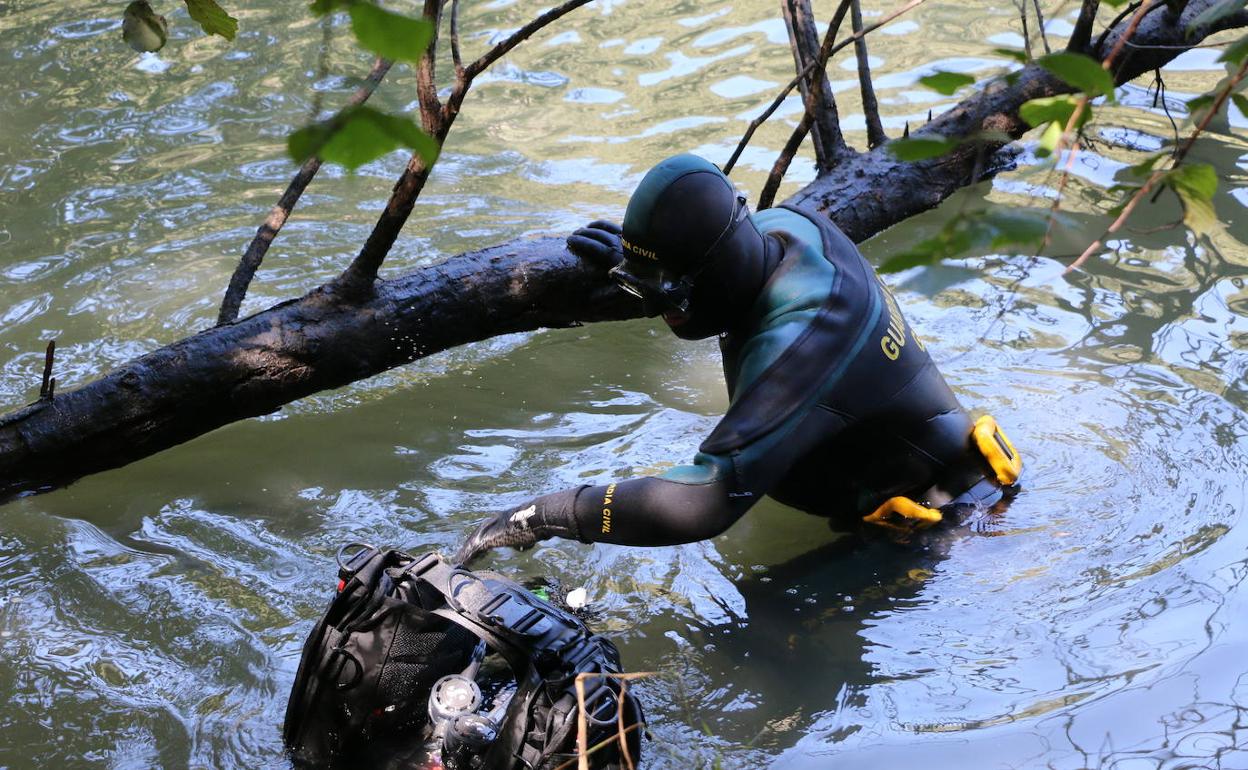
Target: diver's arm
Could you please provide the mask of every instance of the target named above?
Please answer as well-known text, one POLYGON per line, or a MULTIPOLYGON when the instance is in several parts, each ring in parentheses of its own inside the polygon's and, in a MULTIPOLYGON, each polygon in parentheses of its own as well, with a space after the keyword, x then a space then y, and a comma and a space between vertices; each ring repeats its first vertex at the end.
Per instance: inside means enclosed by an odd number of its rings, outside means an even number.
POLYGON ((700 454, 694 465, 679 467, 660 477, 640 477, 582 489, 577 494, 575 512, 578 531, 584 541, 640 546, 656 546, 695 542, 717 536, 726 530, 746 512, 755 500, 753 494, 735 494, 731 482, 731 461, 700 454))
POLYGON ((677 467, 663 477, 642 477, 596 486, 576 487, 538 497, 516 508, 506 510, 483 522, 458 551, 456 562, 467 563, 486 551, 500 547, 527 548, 552 537, 640 546, 668 545, 702 540, 721 534, 749 508, 755 498, 751 494, 735 494, 729 487, 731 460, 700 454, 693 465, 677 467))
POLYGON ((538 497, 519 507, 502 512, 483 522, 461 547, 455 559, 463 564, 496 547, 526 548, 551 537, 640 546, 672 545, 708 539, 724 532, 782 477, 797 459, 838 430, 843 422, 818 407, 798 412, 780 426, 729 456, 699 452, 693 464, 674 468, 660 477, 641 477, 593 487, 581 486, 538 497))

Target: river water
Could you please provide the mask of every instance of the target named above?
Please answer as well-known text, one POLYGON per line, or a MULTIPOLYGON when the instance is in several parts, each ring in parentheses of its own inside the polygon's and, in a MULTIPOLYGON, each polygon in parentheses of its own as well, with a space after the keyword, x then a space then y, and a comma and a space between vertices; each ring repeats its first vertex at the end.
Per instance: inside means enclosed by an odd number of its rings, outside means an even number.
MULTIPOLYGON (((1245 124, 1219 125, 1192 154, 1221 168, 1217 226, 1207 239, 1169 227, 1179 209, 1164 199, 1085 271, 1062 277, 1062 265, 1105 227, 1113 172, 1170 137, 1170 122, 1140 84, 1103 112, 1094 148, 1080 157, 1055 251, 1063 260, 991 253, 890 277, 899 299, 968 408, 997 415, 1027 457, 1027 490, 1011 507, 907 549, 878 544, 848 549, 817 520, 766 501, 714 542, 647 550, 559 542, 491 562, 508 573, 584 585, 629 669, 661 672, 641 686, 652 725, 646 767, 1248 768, 1248 482, 1248 237, 1245 124)), ((713 343, 681 343, 649 320, 503 337, 450 352, 216 432, 134 465, 0 508, 0 767, 283 767, 278 728, 303 639, 333 586, 332 551, 349 540, 448 550, 482 514, 564 486, 656 471, 689 457, 727 403, 713 343)), ((120 43, 120 3, 21 0, 0 5, 0 54, 7 83, 0 93, 0 406, 12 408, 36 398, 44 342, 56 337, 62 390, 209 324, 236 258, 291 174, 283 137, 314 112, 341 103, 367 67, 341 18, 329 34, 296 3, 234 2, 244 30, 233 44, 203 37, 170 1, 171 42, 159 56, 136 56, 120 43)), ((564 233, 592 217, 619 217, 638 177, 661 156, 692 149, 722 163, 749 120, 791 75, 791 59, 774 3, 598 1, 525 45, 479 81, 387 270, 392 274, 525 234, 564 233)), ((886 127, 893 134, 954 102, 914 85, 934 67, 989 77, 1008 64, 992 47, 1021 45, 1014 8, 982 2, 926 4, 870 39, 886 127)), ((325 168, 267 258, 243 312, 301 293, 340 271, 366 234, 404 158, 396 154, 351 175, 325 168)), ((963 204, 1045 205, 1054 180, 1026 149, 1016 169, 866 243, 875 262, 930 233, 963 204)), ((531 2, 466 3, 464 48, 473 52, 534 14, 531 2)), ((734 177, 755 192, 800 108, 793 100, 759 134, 734 177)), ((1218 80, 1214 50, 1187 53, 1165 77, 1174 109, 1218 80)), ((864 143, 851 55, 829 68, 853 142, 864 143)), ((413 105, 414 76, 398 66, 374 99, 391 110, 413 105)), ((1075 7, 1046 4, 1053 35, 1068 32, 1075 7)), ((786 190, 812 178, 810 161, 797 162, 786 190)))

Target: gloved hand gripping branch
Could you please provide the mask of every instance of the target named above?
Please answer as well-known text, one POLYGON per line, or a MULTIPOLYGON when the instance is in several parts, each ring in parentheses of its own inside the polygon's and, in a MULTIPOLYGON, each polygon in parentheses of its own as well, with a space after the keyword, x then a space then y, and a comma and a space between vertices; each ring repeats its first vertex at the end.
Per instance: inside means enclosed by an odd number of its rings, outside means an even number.
POLYGON ((622 231, 620 225, 606 220, 595 220, 585 227, 577 230, 567 238, 568 249, 578 256, 596 265, 608 270, 619 264, 624 258, 621 239, 622 231))
POLYGON ((577 487, 542 496, 521 508, 502 511, 483 522, 463 544, 454 557, 456 564, 467 565, 484 552, 500 547, 527 549, 542 540, 558 537, 588 542, 582 537, 575 514, 576 497, 583 487, 577 487))

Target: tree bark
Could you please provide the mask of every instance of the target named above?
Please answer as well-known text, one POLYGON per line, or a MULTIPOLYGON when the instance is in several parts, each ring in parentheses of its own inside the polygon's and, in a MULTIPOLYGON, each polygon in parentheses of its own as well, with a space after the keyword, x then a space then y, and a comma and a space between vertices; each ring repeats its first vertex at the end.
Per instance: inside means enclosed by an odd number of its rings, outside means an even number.
MULTIPOLYGON (((392 280, 380 281, 365 299, 336 293, 333 283, 242 320, 185 338, 126 364, 98 380, 0 416, 0 501, 59 487, 91 473, 122 466, 240 419, 270 413, 303 396, 348 384, 454 346, 506 333, 637 317, 641 308, 609 283, 602 270, 583 264, 565 249, 561 238, 516 241, 456 257, 392 280)), ((971 180, 982 145, 968 144, 947 156, 918 163, 898 163, 884 147, 851 157, 798 192, 789 201, 819 210, 857 242, 933 206, 971 180)), ((988 129, 1017 137, 1027 130, 1017 111, 1026 100, 1070 91, 1069 87, 1036 66, 1023 68, 1013 85, 992 87, 969 98, 922 129, 949 136, 969 136, 988 129)), ((1177 20, 1167 11, 1148 15, 1131 44, 1131 54, 1117 73, 1120 83, 1159 67, 1215 30, 1248 24, 1242 11, 1187 39, 1185 23, 1215 0, 1194 0, 1177 20)), ((1106 53, 1117 39, 1112 32, 1102 44, 1106 53)))

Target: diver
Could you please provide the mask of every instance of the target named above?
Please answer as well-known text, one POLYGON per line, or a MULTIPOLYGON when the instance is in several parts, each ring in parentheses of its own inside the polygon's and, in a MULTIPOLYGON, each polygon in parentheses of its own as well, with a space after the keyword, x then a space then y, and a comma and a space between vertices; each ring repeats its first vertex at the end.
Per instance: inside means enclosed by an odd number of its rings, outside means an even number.
POLYGON ((629 201, 622 227, 598 220, 567 238, 576 255, 606 267, 618 285, 641 300, 646 317, 660 316, 677 337, 692 340, 718 335, 730 405, 691 462, 658 475, 577 487, 545 495, 483 521, 462 546, 455 559, 463 564, 500 545, 524 549, 551 537, 639 546, 671 545, 708 539, 725 531, 765 494, 792 507, 828 518, 833 528, 848 531, 878 526, 905 533, 949 519, 974 506, 989 506, 1015 491, 1022 460, 990 415, 973 421, 954 396, 895 300, 850 239, 823 216, 787 205, 751 214, 744 199, 715 165, 693 154, 668 157, 648 172, 629 201))

